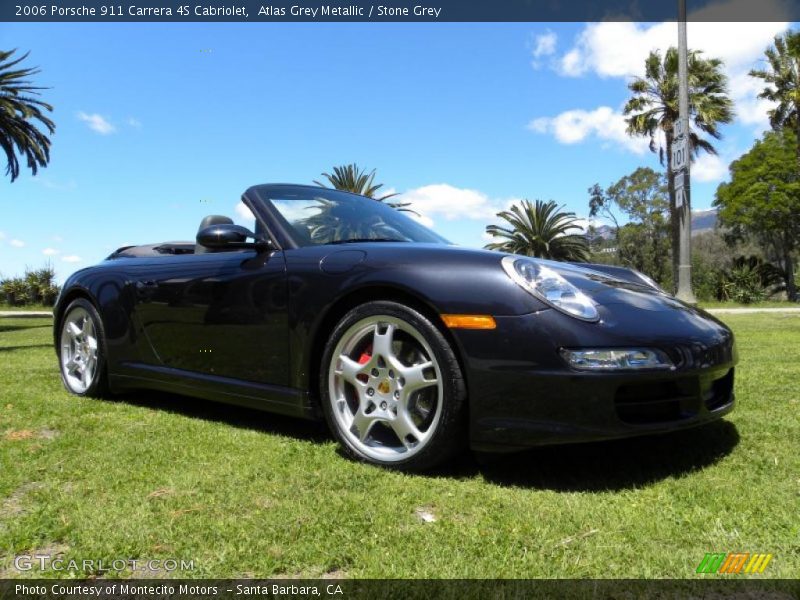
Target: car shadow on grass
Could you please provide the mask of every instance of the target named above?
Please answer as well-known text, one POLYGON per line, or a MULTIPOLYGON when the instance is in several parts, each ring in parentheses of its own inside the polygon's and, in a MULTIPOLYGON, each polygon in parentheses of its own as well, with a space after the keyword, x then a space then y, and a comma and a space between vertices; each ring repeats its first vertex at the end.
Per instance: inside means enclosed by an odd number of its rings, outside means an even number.
POLYGON ((49 343, 47 344, 36 344, 13 346, 0 346, 0 352, 8 352, 20 350, 25 350, 37 348, 52 348, 53 344, 49 343))
POLYGON ((598 442, 541 447, 513 454, 467 459, 455 464, 449 473, 441 471, 440 476, 472 476, 479 472, 486 481, 500 485, 568 492, 585 491, 591 492, 614 491, 645 486, 669 478, 681 477, 711 466, 730 454, 738 444, 740 437, 735 425, 729 421, 721 420, 703 426, 672 433, 598 442))
POLYGON ((332 439, 324 423, 295 417, 291 417, 235 405, 209 401, 165 392, 151 391, 129 392, 113 396, 112 400, 134 405, 182 415, 269 434, 277 434, 303 441, 318 443, 326 442, 332 439))
MULTIPOLYGON (((434 471, 417 476, 458 480, 479 477, 496 485, 568 492, 583 491, 614 491, 644 486, 672 477, 681 477, 711 466, 732 452, 739 442, 739 435, 734 423, 721 420, 704 426, 666 434, 607 441, 542 447, 506 455, 476 456, 468 452, 434 471)), ((129 392, 115 396, 114 400, 268 434, 275 434, 313 443, 328 443, 333 439, 324 422, 284 416, 239 406, 209 401, 163 392, 129 392)), ((342 461, 349 460, 340 449, 336 451, 342 461)))
POLYGON ((8 325, 0 324, 0 333, 16 331, 39 328, 45 328, 52 329, 52 323, 38 324, 29 324, 18 324, 8 325))

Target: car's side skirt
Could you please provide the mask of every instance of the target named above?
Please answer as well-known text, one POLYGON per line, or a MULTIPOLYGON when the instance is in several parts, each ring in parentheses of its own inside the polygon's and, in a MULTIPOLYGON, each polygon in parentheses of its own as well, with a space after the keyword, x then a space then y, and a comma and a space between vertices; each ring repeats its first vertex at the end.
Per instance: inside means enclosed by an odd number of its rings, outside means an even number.
POLYGON ((292 416, 313 419, 317 417, 306 391, 294 388, 244 381, 172 368, 130 362, 120 365, 116 372, 109 374, 109 381, 111 388, 114 392, 136 389, 152 389, 257 409, 292 416))

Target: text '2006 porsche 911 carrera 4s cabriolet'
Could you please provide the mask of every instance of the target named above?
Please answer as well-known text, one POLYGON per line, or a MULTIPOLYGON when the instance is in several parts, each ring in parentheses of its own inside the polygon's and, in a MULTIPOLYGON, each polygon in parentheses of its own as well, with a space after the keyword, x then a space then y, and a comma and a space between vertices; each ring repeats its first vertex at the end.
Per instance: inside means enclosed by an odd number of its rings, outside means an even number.
POLYGON ((715 318, 668 295, 641 274, 621 267, 583 266, 454 246, 403 212, 369 198, 330 189, 297 185, 257 185, 247 190, 235 215, 249 214, 248 227, 220 214, 203 218, 194 242, 170 242, 121 248, 97 265, 77 271, 65 283, 55 309, 54 337, 63 381, 69 392, 87 397, 136 389, 154 389, 312 419, 324 418, 345 451, 354 458, 406 470, 423 470, 439 464, 467 446, 479 452, 508 452, 544 444, 587 441, 666 432, 713 421, 733 409, 736 354, 732 332, 715 318))

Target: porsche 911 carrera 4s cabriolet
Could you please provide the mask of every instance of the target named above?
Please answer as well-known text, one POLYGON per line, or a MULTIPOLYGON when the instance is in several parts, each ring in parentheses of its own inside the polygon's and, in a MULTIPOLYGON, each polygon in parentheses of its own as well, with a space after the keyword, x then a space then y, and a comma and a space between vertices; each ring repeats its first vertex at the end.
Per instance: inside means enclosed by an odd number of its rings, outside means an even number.
POLYGON ((95 396, 135 389, 154 389, 312 419, 324 418, 347 454, 356 459, 407 470, 423 470, 443 462, 467 446, 479 452, 508 452, 544 444, 588 441, 667 432, 716 420, 733 409, 736 354, 732 332, 715 318, 666 294, 642 274, 621 267, 584 266, 454 246, 407 214, 369 198, 325 188, 284 184, 251 186, 231 213, 246 224, 218 214, 203 218, 194 241, 121 247, 100 264, 77 271, 66 281, 55 309, 54 337, 63 383, 74 395, 95 396))

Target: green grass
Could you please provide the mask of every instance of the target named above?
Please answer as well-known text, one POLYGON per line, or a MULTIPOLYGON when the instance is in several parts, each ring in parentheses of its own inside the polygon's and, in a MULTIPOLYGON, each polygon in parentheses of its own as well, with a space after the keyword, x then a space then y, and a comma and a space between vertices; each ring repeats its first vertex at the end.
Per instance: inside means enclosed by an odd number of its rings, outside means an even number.
POLYGON ((0 311, 30 312, 53 312, 53 306, 51 306, 40 304, 34 304, 19 306, 15 306, 0 302, 0 311))
POLYGON ((64 391, 59 380, 48 319, 0 319, 0 577, 35 576, 38 572, 18 573, 12 565, 15 555, 62 552, 65 559, 193 559, 196 570, 175 575, 194 577, 282 576, 407 577, 547 577, 696 578, 694 570, 706 552, 762 552, 775 554, 763 577, 796 577, 800 569, 800 452, 800 389, 800 315, 725 316, 737 334, 742 359, 737 374, 738 409, 724 421, 704 428, 665 436, 531 451, 482 467, 469 456, 433 476, 405 475, 351 462, 342 457, 324 429, 312 423, 169 395, 144 392, 109 401, 75 398, 64 391), (421 520, 419 510, 433 514, 435 522, 421 520))
POLYGON ((777 300, 767 300, 748 304, 739 303, 730 301, 701 301, 697 304, 702 308, 706 309, 723 308, 800 308, 800 303, 777 300))

